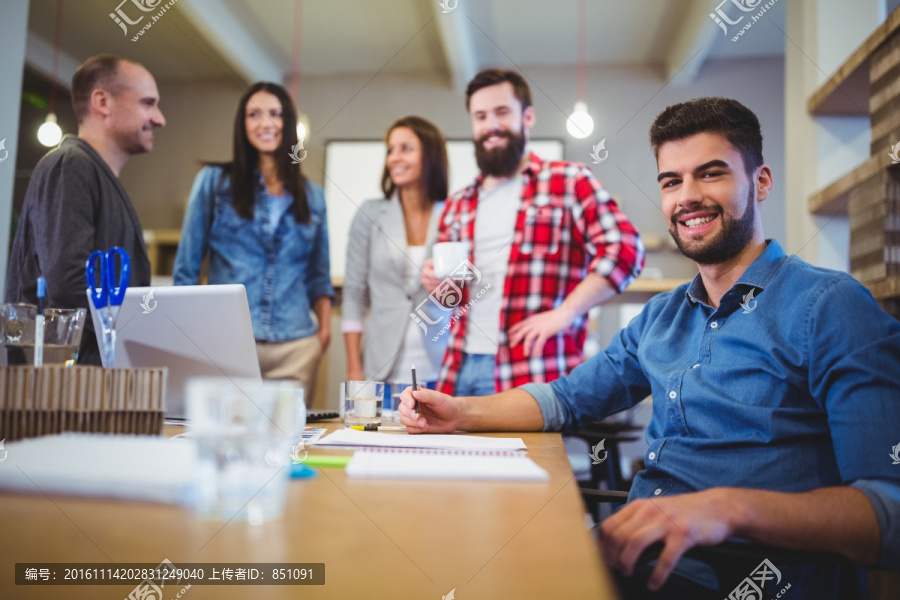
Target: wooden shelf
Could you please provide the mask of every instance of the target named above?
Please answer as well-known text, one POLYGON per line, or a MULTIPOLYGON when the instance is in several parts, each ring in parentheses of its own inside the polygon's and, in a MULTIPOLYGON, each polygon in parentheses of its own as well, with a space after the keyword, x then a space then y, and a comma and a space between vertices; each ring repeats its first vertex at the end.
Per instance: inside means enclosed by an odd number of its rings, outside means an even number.
POLYGON ((626 292, 655 293, 661 293, 673 290, 683 284, 691 281, 691 279, 662 279, 642 278, 640 277, 636 279, 626 288, 626 292))
POLYGON ((887 152, 883 152, 870 158, 845 175, 808 197, 808 208, 810 213, 816 215, 847 215, 850 195, 882 170, 891 165, 891 159, 887 152))
POLYGON ((900 9, 897 9, 852 53, 848 59, 837 68, 833 75, 810 96, 807 103, 807 111, 814 115, 848 115, 869 116, 870 91, 869 86, 869 63, 871 54, 893 33, 900 28, 900 9))
POLYGON ((868 288, 877 300, 900 297, 900 277, 891 277, 872 283, 867 284, 868 288))

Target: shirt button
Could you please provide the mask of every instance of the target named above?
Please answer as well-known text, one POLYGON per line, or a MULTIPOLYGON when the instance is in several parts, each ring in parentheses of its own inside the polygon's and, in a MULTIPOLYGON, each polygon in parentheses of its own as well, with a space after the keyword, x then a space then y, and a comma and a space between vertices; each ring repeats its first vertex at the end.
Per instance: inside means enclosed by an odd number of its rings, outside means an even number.
POLYGON ((661 488, 657 488, 654 492, 654 495, 659 496, 662 492, 661 488))
POLYGON ((648 456, 648 457, 650 460, 654 460, 656 457, 656 453, 654 452, 650 452, 648 456))
POLYGON ((674 399, 677 397, 677 393, 673 390, 674 391, 670 391, 669 394, 670 399, 674 399))
POLYGON ((710 326, 711 328, 716 329, 718 326, 718 322, 715 321, 710 324, 710 326))
POLYGON ((698 368, 700 366, 698 362, 697 364, 695 364, 691 367, 694 369, 698 368))

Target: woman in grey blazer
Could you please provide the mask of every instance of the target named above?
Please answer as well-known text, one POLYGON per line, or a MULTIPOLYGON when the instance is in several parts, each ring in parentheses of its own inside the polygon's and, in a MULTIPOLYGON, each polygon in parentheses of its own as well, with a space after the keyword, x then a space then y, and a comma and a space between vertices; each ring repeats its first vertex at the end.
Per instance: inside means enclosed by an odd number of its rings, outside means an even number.
POLYGON ((342 331, 345 341, 348 380, 408 381, 411 363, 416 365, 418 382, 436 381, 448 336, 439 334, 450 314, 431 301, 420 282, 421 267, 435 239, 447 192, 448 162, 444 137, 432 123, 417 116, 408 116, 393 123, 386 134, 387 153, 382 180, 383 199, 368 200, 361 205, 351 224, 342 301, 342 331))

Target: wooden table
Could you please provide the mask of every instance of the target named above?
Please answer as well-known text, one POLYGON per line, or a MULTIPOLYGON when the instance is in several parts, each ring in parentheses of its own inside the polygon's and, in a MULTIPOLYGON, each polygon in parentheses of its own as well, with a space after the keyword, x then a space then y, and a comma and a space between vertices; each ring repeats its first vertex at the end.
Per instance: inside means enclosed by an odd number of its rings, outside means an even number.
MULTIPOLYGON (((319 469, 315 479, 290 481, 285 517, 253 527, 245 522, 202 521, 187 509, 169 506, 55 496, 0 494, 0 537, 3 549, 0 570, 0 598, 123 599, 134 589, 134 585, 26 587, 14 585, 14 562, 158 563, 167 558, 173 563, 273 562, 325 563, 325 586, 193 586, 182 594, 182 600, 234 598, 440 599, 454 589, 456 599, 616 598, 613 585, 585 523, 583 507, 559 433, 508 434, 525 439, 529 456, 551 473, 549 483, 505 483, 446 481, 349 480, 342 469, 319 469)), ((171 600, 180 589, 167 587, 163 600, 171 600)))

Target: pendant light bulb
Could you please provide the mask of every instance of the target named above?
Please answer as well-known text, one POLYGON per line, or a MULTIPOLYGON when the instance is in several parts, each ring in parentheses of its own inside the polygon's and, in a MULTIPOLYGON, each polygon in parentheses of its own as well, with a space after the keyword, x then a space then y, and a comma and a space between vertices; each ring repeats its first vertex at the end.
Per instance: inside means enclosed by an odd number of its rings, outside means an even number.
POLYGON ((586 138, 593 132, 594 124, 592 117, 588 113, 586 102, 580 101, 576 101, 573 112, 567 120, 567 129, 570 135, 576 138, 586 138))
POLYGON ((44 123, 39 128, 37 133, 38 141, 43 145, 47 147, 54 147, 59 144, 62 136, 62 131, 57 123, 57 119, 55 114, 51 112, 48 115, 44 123))

